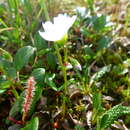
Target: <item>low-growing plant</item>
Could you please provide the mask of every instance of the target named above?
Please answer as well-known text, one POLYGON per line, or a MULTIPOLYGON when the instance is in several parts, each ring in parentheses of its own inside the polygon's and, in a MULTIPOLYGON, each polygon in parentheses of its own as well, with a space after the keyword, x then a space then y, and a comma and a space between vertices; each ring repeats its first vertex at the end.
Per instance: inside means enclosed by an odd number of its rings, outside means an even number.
MULTIPOLYGON (((128 56, 127 49, 123 47, 121 42, 115 40, 118 35, 113 32, 117 29, 117 25, 111 22, 106 14, 100 14, 96 9, 95 0, 85 0, 85 7, 79 7, 67 14, 64 9, 56 17, 57 12, 60 12, 60 6, 53 13, 52 4, 59 1, 53 0, 41 0, 37 1, 29 0, 7 0, 6 4, 0 4, 0 73, 0 102, 2 114, 0 112, 0 119, 2 119, 3 128, 13 127, 15 129, 16 126, 11 124, 19 125, 19 129, 21 130, 56 129, 74 129, 79 130, 90 129, 104 130, 108 128, 113 128, 112 124, 119 118, 123 119, 128 128, 128 117, 122 116, 130 114, 129 101, 130 97, 129 93, 130 93, 129 87, 130 83, 129 76, 130 60, 128 56), (8 104, 8 108, 4 114, 4 111, 6 101, 8 104)), ((128 21, 126 21, 126 29, 128 26, 128 21)), ((60 3, 62 8, 62 3, 60 3)))

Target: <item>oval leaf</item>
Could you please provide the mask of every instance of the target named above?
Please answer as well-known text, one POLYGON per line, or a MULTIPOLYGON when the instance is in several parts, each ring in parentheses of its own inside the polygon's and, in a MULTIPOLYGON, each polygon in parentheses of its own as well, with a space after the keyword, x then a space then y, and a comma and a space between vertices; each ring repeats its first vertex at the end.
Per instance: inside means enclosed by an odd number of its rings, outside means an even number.
POLYGON ((26 46, 24 47, 19 49, 14 58, 14 66, 18 72, 19 71, 23 68, 21 67, 25 66, 27 64, 31 56, 34 54, 35 48, 34 48, 31 46, 26 46))
POLYGON ((44 84, 44 80, 45 70, 44 68, 38 68, 34 70, 33 71, 31 75, 35 77, 35 79, 39 85, 43 85, 44 84))
POLYGON ((36 117, 32 119, 25 127, 20 129, 21 130, 38 130, 39 122, 39 121, 38 117, 36 117))

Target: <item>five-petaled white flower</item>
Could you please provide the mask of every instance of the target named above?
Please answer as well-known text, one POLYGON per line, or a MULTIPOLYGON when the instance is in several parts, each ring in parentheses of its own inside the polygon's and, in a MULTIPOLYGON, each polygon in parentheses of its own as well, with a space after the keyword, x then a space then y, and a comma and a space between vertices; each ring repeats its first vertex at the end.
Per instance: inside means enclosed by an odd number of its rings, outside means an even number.
POLYGON ((42 23, 43 29, 44 27, 44 32, 39 31, 39 33, 43 39, 44 38, 45 40, 52 41, 58 41, 62 39, 67 33, 70 27, 72 26, 76 19, 76 16, 73 16, 71 17, 66 14, 60 14, 56 17, 54 17, 53 22, 53 23, 49 21, 48 21, 44 23, 42 23))

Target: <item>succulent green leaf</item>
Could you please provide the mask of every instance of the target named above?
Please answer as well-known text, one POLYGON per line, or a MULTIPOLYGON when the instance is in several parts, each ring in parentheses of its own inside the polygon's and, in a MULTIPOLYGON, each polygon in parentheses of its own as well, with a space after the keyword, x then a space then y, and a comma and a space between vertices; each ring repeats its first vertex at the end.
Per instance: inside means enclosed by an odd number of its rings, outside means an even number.
POLYGON ((91 56, 89 57, 94 57, 96 55, 93 51, 90 46, 86 45, 85 44, 84 50, 86 55, 91 56))
POLYGON ((34 95, 32 99, 31 107, 30 108, 29 115, 33 115, 32 114, 34 111, 35 110, 37 101, 41 98, 42 93, 43 89, 43 87, 41 87, 37 85, 36 87, 35 85, 36 89, 34 92, 34 95))
POLYGON ((97 49, 98 51, 102 49, 107 48, 110 46, 110 38, 106 36, 102 36, 100 40, 97 42, 97 47, 98 45, 97 49))
POLYGON ((34 76, 35 80, 36 80, 37 84, 41 86, 44 85, 44 81, 45 73, 45 69, 43 68, 36 68, 38 69, 34 69, 31 75, 34 76))
POLYGON ((37 32, 34 37, 34 43, 35 47, 39 50, 47 48, 47 44, 45 40, 40 36, 38 32, 37 32))
POLYGON ((51 53, 48 53, 46 57, 47 62, 49 66, 53 69, 55 69, 56 65, 56 60, 55 56, 51 53))
POLYGON ((11 84, 12 86, 12 81, 10 80, 4 81, 0 80, 0 94, 3 94, 9 87, 10 89, 11 84))
POLYGON ((27 125, 25 127, 20 129, 21 130, 38 130, 39 125, 39 121, 38 117, 33 118, 28 124, 27 122, 27 125))
POLYGON ((102 15, 98 17, 95 17, 95 19, 93 23, 93 27, 95 31, 100 31, 105 27, 106 23, 106 16, 104 15, 102 15))
POLYGON ((22 109, 22 105, 24 100, 24 92, 22 92, 19 98, 19 99, 16 100, 11 108, 10 113, 9 111, 9 116, 14 117, 19 113, 20 113, 22 109))
POLYGON ((35 48, 34 48, 31 46, 26 46, 24 47, 19 49, 16 54, 14 58, 14 66, 18 72, 19 71, 29 62, 30 57, 34 54, 35 48))
POLYGON ((16 69, 13 67, 11 66, 13 66, 11 62, 2 57, 0 57, 0 70, 9 78, 14 78, 15 80, 16 76, 16 69))

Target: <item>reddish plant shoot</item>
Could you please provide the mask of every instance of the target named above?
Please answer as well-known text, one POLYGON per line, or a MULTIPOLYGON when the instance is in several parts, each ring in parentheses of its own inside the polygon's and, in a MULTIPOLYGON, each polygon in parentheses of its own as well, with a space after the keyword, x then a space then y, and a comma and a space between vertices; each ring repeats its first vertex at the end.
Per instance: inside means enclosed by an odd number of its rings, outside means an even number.
POLYGON ((35 85, 36 83, 34 77, 30 77, 27 82, 25 93, 24 103, 23 104, 23 115, 22 120, 24 121, 26 116, 27 116, 30 109, 34 94, 35 89, 35 85))

